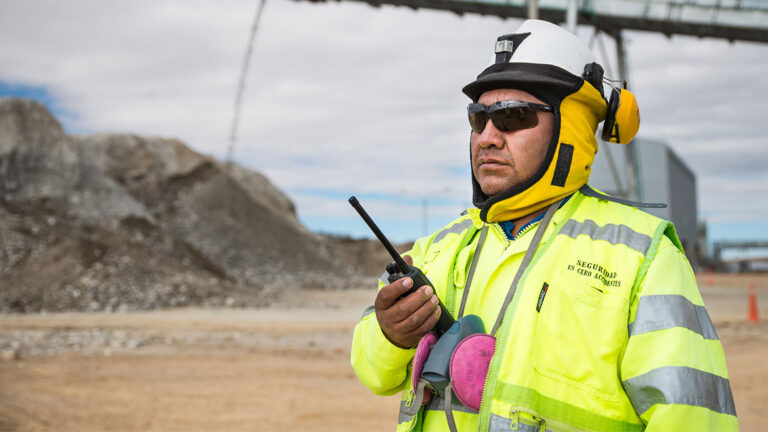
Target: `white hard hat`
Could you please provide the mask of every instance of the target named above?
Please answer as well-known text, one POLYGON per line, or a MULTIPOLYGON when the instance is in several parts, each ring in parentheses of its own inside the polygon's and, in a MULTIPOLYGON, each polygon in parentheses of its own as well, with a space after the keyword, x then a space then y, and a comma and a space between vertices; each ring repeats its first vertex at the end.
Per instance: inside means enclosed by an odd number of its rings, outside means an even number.
POLYGON ((579 88, 585 79, 594 85, 601 93, 602 68, 595 62, 595 58, 591 51, 577 36, 558 26, 549 22, 538 20, 527 20, 512 34, 500 36, 495 43, 491 64, 474 81, 463 88, 463 92, 475 101, 485 91, 500 88, 521 88, 525 90, 538 88, 557 93, 559 88, 563 91, 563 96, 571 93, 579 88), (590 75, 590 70, 599 66, 599 77, 590 75))

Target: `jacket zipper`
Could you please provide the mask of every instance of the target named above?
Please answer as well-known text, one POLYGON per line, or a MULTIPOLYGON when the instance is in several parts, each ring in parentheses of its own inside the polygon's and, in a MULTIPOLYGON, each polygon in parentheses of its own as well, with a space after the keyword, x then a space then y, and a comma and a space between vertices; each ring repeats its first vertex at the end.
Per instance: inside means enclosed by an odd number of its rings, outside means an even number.
MULTIPOLYGON (((504 351, 511 320, 512 319, 505 320, 498 331, 499 335, 495 342, 497 342, 492 360, 486 376, 485 385, 481 401, 481 408, 479 412, 480 418, 480 430, 488 430, 490 421, 491 399, 496 387, 496 379, 489 380, 493 377, 497 377, 500 366, 502 355, 495 355, 504 351)), ((528 267, 520 280, 512 301, 507 311, 512 317, 516 311, 520 294, 518 288, 524 286, 527 280, 528 273, 532 267, 528 267)), ((515 237, 517 239, 522 234, 539 224, 538 222, 527 227, 515 237)), ((512 241, 507 239, 509 245, 512 241)), ((497 223, 495 225, 501 230, 497 223)), ((506 238, 506 233, 502 233, 506 238)))
MULTIPOLYGON (((415 430, 416 427, 419 423, 421 419, 422 414, 424 410, 424 406, 423 405, 413 417, 408 428, 407 427, 407 432, 411 432, 415 430)), ((415 390, 411 388, 409 397, 406 403, 406 407, 410 408, 413 402, 415 395, 415 390)))
POLYGON ((560 432, 585 432, 585 430, 563 422, 552 419, 546 419, 536 411, 525 407, 517 406, 510 408, 511 430, 518 430, 515 428, 519 426, 520 421, 525 420, 525 423, 531 424, 539 427, 540 431, 545 432, 548 424, 553 430, 560 432))
POLYGON ((521 236, 532 229, 532 228, 537 226, 541 223, 537 221, 537 222, 530 224, 526 226, 520 231, 515 235, 514 240, 517 240, 521 236))
POLYGON ((489 224, 494 230, 499 238, 506 240, 506 244, 508 247, 512 240, 509 239, 506 233, 499 223, 494 222, 494 223, 489 224))
POLYGON ((517 407, 510 409, 510 430, 518 430, 520 425, 521 417, 525 420, 525 422, 531 425, 538 426, 540 431, 544 432, 546 430, 545 426, 546 422, 543 417, 540 416, 535 412, 526 408, 517 407))
POLYGON ((484 431, 489 429, 489 425, 492 395, 495 391, 496 381, 494 377, 498 377, 498 371, 502 356, 503 348, 504 348, 500 342, 505 340, 507 331, 508 323, 504 322, 499 331, 499 336, 496 340, 496 344, 490 367, 487 373, 481 401, 481 408, 479 413, 480 417, 480 426, 479 430, 484 431))

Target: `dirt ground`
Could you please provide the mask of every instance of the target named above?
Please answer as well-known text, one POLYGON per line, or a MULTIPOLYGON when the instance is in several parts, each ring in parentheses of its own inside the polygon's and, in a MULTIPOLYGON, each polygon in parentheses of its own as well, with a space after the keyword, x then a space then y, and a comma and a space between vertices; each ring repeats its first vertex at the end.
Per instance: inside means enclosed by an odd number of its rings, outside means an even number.
MULTIPOLYGON (((0 316, 0 430, 6 431, 223 430, 382 431, 393 430, 397 418, 398 397, 377 397, 359 384, 348 362, 352 328, 365 307, 372 302, 374 291, 302 291, 265 309, 189 309, 128 313, 68 313, 0 316)), ((768 319, 756 324, 746 322, 748 284, 755 284, 762 318, 768 317, 768 275, 702 275, 698 282, 725 349, 741 428, 745 431, 768 431, 765 409, 768 399, 764 384, 768 378, 768 319)))

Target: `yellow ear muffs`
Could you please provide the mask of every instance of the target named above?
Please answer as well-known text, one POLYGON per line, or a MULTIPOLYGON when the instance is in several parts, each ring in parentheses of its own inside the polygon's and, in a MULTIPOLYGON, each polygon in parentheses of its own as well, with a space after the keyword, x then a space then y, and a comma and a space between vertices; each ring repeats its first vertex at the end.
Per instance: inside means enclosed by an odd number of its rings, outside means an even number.
POLYGON ((607 113, 603 126, 601 137, 603 141, 621 144, 628 144, 635 136, 639 130, 640 120, 639 107, 634 94, 625 89, 618 90, 614 88, 609 99, 607 113))

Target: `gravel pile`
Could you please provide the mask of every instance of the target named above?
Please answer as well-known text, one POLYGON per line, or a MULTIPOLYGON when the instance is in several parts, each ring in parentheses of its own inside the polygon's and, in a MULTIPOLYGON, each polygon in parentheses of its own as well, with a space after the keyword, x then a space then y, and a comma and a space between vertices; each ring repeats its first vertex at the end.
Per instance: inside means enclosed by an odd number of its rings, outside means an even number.
POLYGON ((332 239, 309 232, 298 222, 292 202, 261 174, 238 166, 228 166, 195 152, 177 140, 129 135, 72 136, 65 133, 56 119, 41 105, 28 99, 0 98, 0 313, 74 310, 95 311, 150 309, 184 306, 259 306, 268 301, 270 292, 284 289, 370 286, 388 260, 380 251, 369 257, 355 252, 372 248, 352 241, 332 239))

